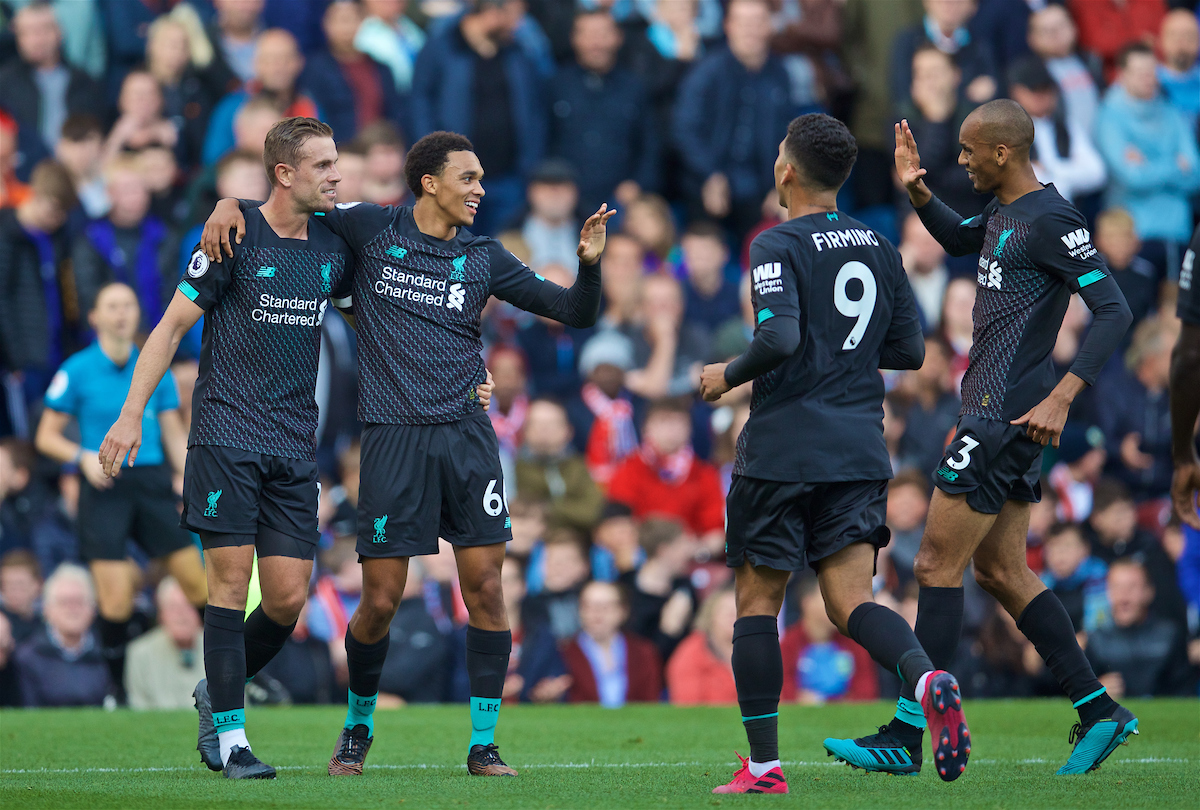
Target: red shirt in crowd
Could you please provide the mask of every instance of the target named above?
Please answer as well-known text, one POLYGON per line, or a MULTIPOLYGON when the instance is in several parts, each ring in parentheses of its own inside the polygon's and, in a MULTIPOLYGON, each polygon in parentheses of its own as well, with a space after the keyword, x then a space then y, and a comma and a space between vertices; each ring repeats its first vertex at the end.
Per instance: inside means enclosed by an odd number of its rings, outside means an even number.
POLYGON ((629 506, 637 520, 654 515, 678 518, 696 536, 724 528, 724 500, 718 472, 715 467, 698 459, 694 460, 686 477, 676 485, 666 481, 636 452, 627 457, 616 470, 609 485, 608 498, 629 506))
POLYGON ((1151 45, 1157 39, 1162 21, 1167 11, 1166 0, 1082 0, 1068 0, 1068 7, 1078 28, 1080 47, 1095 53, 1103 59, 1106 80, 1110 82, 1114 78, 1116 57, 1123 47, 1135 41, 1144 41, 1151 45))
MULTIPOLYGON (((661 657, 656 646, 645 639, 629 633, 622 633, 626 646, 626 663, 627 681, 626 702, 656 702, 660 700, 663 685, 661 657)), ((572 682, 566 697, 568 702, 598 703, 600 698, 598 685, 587 656, 575 638, 564 641, 560 650, 561 656, 572 682)))
POLYGON ((666 679, 670 703, 677 705, 705 705, 736 704, 739 699, 731 667, 716 657, 709 644, 705 632, 697 630, 682 641, 671 656, 667 666, 666 679))

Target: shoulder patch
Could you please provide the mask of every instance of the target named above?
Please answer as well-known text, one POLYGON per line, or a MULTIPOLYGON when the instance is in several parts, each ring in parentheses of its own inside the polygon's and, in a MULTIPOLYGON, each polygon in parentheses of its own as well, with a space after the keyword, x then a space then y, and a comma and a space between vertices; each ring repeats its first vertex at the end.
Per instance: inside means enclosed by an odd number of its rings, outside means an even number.
POLYGON ((47 389, 46 394, 47 398, 52 399, 57 399, 65 393, 69 383, 69 378, 67 372, 60 369, 53 377, 47 389))
POLYGON ((187 269, 187 275, 192 278, 199 278, 205 274, 209 268, 210 264, 209 259, 203 250, 198 250, 192 254, 187 269))

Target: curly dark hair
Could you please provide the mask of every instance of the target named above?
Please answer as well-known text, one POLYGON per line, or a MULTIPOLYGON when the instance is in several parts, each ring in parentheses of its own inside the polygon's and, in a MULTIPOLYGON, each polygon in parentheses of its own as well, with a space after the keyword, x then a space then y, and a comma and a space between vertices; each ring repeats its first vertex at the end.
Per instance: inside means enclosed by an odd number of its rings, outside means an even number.
POLYGON ((802 173, 805 180, 821 189, 837 189, 845 182, 856 160, 858 152, 856 142, 846 126, 837 119, 825 114, 814 113, 800 116, 790 122, 785 141, 785 154, 802 173))
POLYGON ((405 162, 405 180, 416 199, 423 195, 421 180, 426 175, 439 176, 447 164, 449 153, 460 151, 475 151, 470 140, 461 134, 443 131, 435 131, 419 139, 408 152, 405 162))

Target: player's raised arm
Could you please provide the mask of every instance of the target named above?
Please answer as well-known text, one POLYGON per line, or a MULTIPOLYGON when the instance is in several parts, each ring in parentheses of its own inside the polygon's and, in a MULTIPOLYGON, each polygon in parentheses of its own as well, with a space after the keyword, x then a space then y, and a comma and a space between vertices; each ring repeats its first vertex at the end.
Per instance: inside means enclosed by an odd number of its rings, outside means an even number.
POLYGON ((895 125, 895 163, 897 174, 909 194, 911 203, 928 230, 951 256, 962 256, 981 251, 986 233, 986 217, 981 216, 965 219, 935 196, 923 181, 927 171, 921 167, 917 144, 906 119, 895 125))
POLYGON ((580 260, 577 278, 571 288, 564 288, 536 274, 501 247, 493 250, 491 293, 497 297, 527 311, 550 318, 575 328, 587 328, 594 325, 599 316, 601 296, 601 278, 600 259, 606 243, 606 224, 616 211, 603 204, 599 210, 587 219, 581 230, 577 254, 580 260))
POLYGON ((141 429, 144 410, 167 370, 182 338, 201 317, 203 311, 184 291, 178 290, 159 323, 152 331, 139 355, 130 388, 120 416, 108 432, 98 452, 100 463, 106 475, 113 478, 117 475, 127 453, 130 467, 134 463, 141 441, 141 429))

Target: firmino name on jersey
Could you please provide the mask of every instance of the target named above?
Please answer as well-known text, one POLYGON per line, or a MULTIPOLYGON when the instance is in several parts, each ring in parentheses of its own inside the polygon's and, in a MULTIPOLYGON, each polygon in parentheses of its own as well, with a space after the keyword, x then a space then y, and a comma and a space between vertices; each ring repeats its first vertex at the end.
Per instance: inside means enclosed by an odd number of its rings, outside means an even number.
POLYGON ((284 299, 262 293, 259 300, 259 307, 252 310, 251 316, 254 321, 263 323, 314 327, 321 324, 327 303, 327 299, 302 299, 298 298, 284 299))
POLYGON ((844 230, 811 233, 811 237, 819 253, 826 248, 831 249, 870 245, 876 246, 880 244, 876 235, 873 231, 860 229, 848 229, 844 230))
POLYGON ((380 279, 375 282, 374 289, 377 294, 439 307, 443 305, 447 282, 443 279, 439 279, 386 266, 382 270, 380 279), (396 286, 388 282, 407 286, 396 286))

